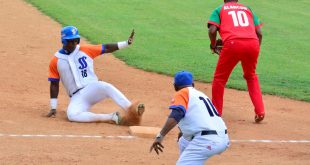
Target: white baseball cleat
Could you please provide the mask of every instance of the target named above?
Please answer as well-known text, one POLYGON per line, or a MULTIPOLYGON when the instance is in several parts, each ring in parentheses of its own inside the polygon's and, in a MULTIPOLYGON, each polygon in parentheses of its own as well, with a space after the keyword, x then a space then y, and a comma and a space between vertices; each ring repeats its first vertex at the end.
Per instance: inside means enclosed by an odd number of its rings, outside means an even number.
POLYGON ((118 112, 114 112, 112 115, 112 119, 115 123, 115 124, 119 125, 121 122, 121 117, 119 112, 117 111, 118 112))

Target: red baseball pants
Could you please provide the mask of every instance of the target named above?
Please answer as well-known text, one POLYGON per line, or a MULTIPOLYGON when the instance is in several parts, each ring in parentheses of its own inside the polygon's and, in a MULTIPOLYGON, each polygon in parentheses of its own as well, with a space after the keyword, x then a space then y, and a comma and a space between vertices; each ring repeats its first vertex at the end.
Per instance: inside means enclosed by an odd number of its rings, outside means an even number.
POLYGON ((212 84, 212 101, 214 105, 217 109, 220 115, 222 115, 223 101, 224 89, 230 75, 233 69, 240 60, 244 74, 243 76, 247 83, 248 91, 252 102, 255 108, 254 110, 256 114, 260 115, 264 114, 264 106, 258 78, 255 72, 260 49, 259 41, 255 39, 232 39, 234 40, 225 41, 224 46, 219 57, 219 58, 214 75, 214 78, 212 84))

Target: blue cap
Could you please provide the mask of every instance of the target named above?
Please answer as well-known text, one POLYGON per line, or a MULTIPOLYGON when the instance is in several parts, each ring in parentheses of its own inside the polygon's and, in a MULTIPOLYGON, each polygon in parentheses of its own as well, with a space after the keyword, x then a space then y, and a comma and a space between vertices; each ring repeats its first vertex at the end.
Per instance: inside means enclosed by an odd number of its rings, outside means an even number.
POLYGON ((61 39, 64 40, 69 40, 73 39, 80 38, 79 33, 77 28, 73 26, 67 26, 63 28, 62 27, 61 34, 61 39))
POLYGON ((174 82, 175 86, 180 86, 178 87, 183 86, 192 85, 193 81, 193 77, 191 72, 185 71, 180 71, 176 73, 174 78, 174 82))

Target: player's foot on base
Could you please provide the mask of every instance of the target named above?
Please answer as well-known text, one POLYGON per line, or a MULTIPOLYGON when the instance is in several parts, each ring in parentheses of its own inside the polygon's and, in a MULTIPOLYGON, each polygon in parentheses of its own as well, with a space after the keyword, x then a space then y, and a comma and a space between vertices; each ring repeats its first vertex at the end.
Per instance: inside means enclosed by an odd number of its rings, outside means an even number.
POLYGON ((263 121, 264 118, 264 114, 261 115, 257 115, 256 113, 255 118, 255 122, 257 123, 261 123, 259 122, 263 121))
POLYGON ((115 123, 115 124, 119 125, 120 124, 122 119, 119 112, 114 112, 112 115, 112 119, 115 123))
POLYGON ((139 103, 141 104, 138 104, 136 111, 139 116, 142 116, 145 110, 145 105, 143 103, 139 103))

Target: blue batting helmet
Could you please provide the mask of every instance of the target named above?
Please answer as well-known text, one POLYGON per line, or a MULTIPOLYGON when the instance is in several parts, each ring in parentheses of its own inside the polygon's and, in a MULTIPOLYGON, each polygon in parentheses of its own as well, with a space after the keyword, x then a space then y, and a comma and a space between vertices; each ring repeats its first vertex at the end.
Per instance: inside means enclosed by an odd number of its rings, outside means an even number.
POLYGON ((191 72, 185 71, 180 71, 176 73, 174 78, 174 82, 175 86, 181 87, 182 86, 192 85, 193 81, 193 76, 191 72))
POLYGON ((67 43, 67 40, 77 39, 80 39, 79 33, 77 28, 73 26, 65 26, 67 27, 62 28, 61 33, 61 40, 63 44, 63 45, 67 45, 68 41, 67 43))

